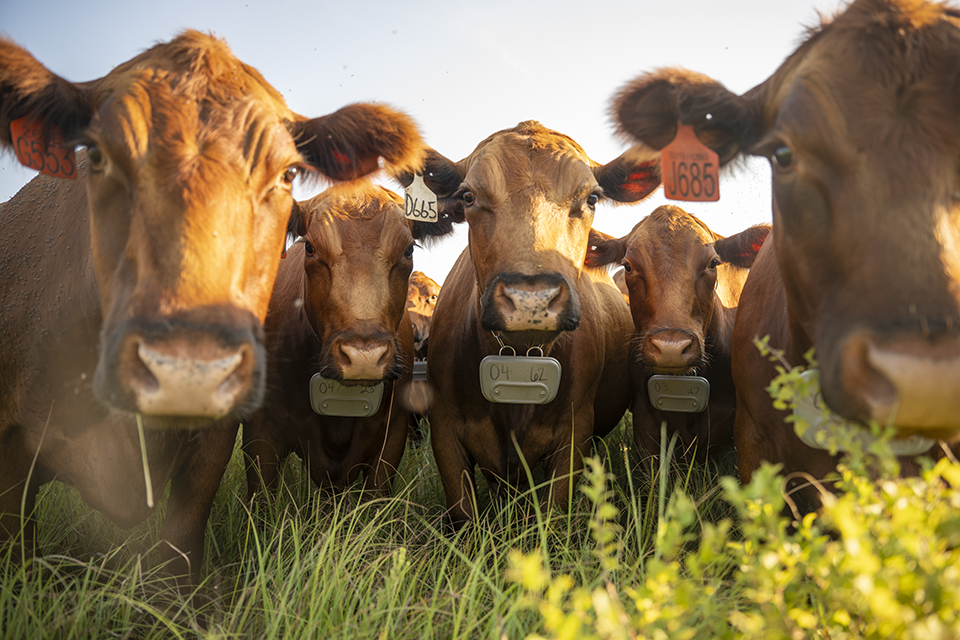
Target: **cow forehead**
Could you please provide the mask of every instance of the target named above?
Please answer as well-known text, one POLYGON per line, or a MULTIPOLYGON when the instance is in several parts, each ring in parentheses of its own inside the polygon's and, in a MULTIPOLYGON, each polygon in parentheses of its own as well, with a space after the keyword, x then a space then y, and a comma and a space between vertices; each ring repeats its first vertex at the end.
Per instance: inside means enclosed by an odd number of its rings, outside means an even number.
POLYGON ((402 202, 398 195, 386 189, 374 186, 345 185, 331 188, 302 205, 307 209, 309 217, 307 237, 332 255, 361 253, 368 254, 371 249, 378 248, 389 254, 405 250, 414 239, 409 226, 403 215, 402 202))
POLYGON ((148 162, 159 169, 158 175, 168 176, 184 185, 197 184, 203 162, 235 167, 248 177, 256 170, 274 173, 301 159, 284 122, 298 118, 287 107, 282 97, 253 69, 243 64, 232 55, 225 43, 205 34, 187 32, 171 42, 158 45, 119 67, 93 85, 92 93, 95 115, 88 132, 89 142, 105 147, 115 161, 127 163, 126 171, 135 172, 148 162))
POLYGON ((913 147, 921 157, 957 138, 955 61, 960 53, 960 32, 953 23, 939 19, 944 16, 942 6, 903 6, 896 11, 867 8, 856 4, 832 23, 823 25, 768 82, 764 110, 768 129, 802 133, 797 140, 839 167, 849 166, 856 153, 877 151, 876 160, 887 160, 908 170, 913 163, 898 160, 913 147), (849 148, 841 147, 845 140, 849 148))
POLYGON ((549 199, 564 203, 570 198, 598 187, 591 168, 595 165, 576 142, 567 136, 545 128, 537 123, 528 122, 510 130, 499 132, 483 142, 465 161, 467 171, 465 181, 470 187, 480 190, 489 196, 512 194, 528 194, 532 191, 544 194, 549 199))
POLYGON ((671 256, 698 255, 698 249, 715 241, 714 235, 699 219, 677 207, 672 205, 665 205, 658 208, 636 225, 627 238, 626 246, 627 252, 638 256, 647 255, 654 260, 661 260, 671 256))

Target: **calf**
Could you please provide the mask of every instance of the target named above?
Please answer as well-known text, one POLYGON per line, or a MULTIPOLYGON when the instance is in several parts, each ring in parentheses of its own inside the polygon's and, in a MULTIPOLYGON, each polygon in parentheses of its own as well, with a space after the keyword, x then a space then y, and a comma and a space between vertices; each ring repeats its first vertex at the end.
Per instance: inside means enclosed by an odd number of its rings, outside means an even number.
POLYGON ((425 360, 427 355, 428 342, 432 317, 440 289, 440 285, 420 271, 414 271, 410 276, 407 295, 407 312, 412 324, 417 359, 425 360))
POLYGON ((248 490, 251 496, 260 491, 261 483, 274 490, 283 460, 294 451, 306 465, 315 484, 327 488, 344 488, 364 473, 364 487, 379 492, 387 491, 405 450, 409 414, 394 392, 410 383, 414 348, 412 326, 405 313, 408 280, 413 262, 415 224, 403 217, 404 200, 380 186, 353 186, 330 189, 296 207, 290 224, 302 238, 290 249, 281 265, 265 323, 268 360, 268 390, 264 405, 243 423, 243 445, 247 460, 248 490), (364 418, 316 414, 311 401, 311 378, 318 373, 327 379, 374 392, 376 385, 383 383, 383 396, 378 411, 364 418))
POLYGON ((731 371, 731 340, 739 297, 748 270, 769 231, 769 226, 757 226, 725 239, 695 217, 675 205, 660 206, 622 238, 608 238, 594 244, 587 254, 587 265, 622 264, 635 328, 630 348, 634 440, 639 452, 648 456, 660 452, 661 423, 666 421, 668 434, 676 433, 684 449, 696 448, 697 458, 703 461, 709 449, 733 444, 733 422, 736 400, 731 371), (709 400, 706 411, 693 413, 660 410, 648 396, 648 383, 652 375, 699 375, 709 382, 709 400))
POLYGON ((437 393, 430 407, 432 445, 443 484, 449 515, 455 525, 473 516, 473 469, 478 464, 491 485, 518 484, 523 474, 522 458, 532 467, 544 460, 548 477, 554 478, 552 502, 565 504, 571 475, 582 468, 581 455, 589 451, 592 437, 606 435, 621 419, 629 400, 628 368, 625 338, 630 326, 629 312, 606 269, 583 267, 596 205, 602 198, 631 203, 644 198, 659 182, 659 164, 618 158, 606 165, 596 165, 572 139, 530 121, 486 138, 469 157, 455 163, 431 151, 422 172, 426 183, 437 195, 442 220, 469 223, 468 244, 444 282, 432 321, 428 380, 437 393), (546 404, 505 404, 488 402, 482 394, 479 370, 483 357, 499 353, 502 344, 522 355, 532 348, 558 360, 563 368, 556 399, 546 404))
MULTIPOLYGON (((171 485, 161 555, 175 574, 196 577, 202 556, 204 527, 220 478, 233 449, 235 433, 214 419, 247 415, 263 401, 265 369, 262 329, 292 206, 291 185, 299 171, 315 171, 336 179, 350 179, 377 167, 380 155, 399 166, 418 161, 422 144, 410 119, 378 105, 354 105, 312 121, 294 113, 256 71, 236 59, 222 41, 190 30, 118 66, 102 79, 76 84, 55 76, 18 46, 0 39, 0 146, 17 145, 35 167, 75 169, 80 181, 40 175, 0 208, 0 494, 0 539, 17 535, 23 514, 31 514, 39 486, 55 478, 76 485, 83 499, 125 528, 145 519, 154 508, 147 489, 171 485), (135 414, 142 417, 150 478, 145 480, 135 414), (26 115, 36 137, 12 133, 11 122, 26 115), (71 154, 76 142, 88 147, 74 161, 71 154)), ((33 523, 27 518, 27 538, 33 538, 33 523)))
MULTIPOLYGON (((613 108, 623 131, 657 150, 672 140, 679 121, 692 124, 700 140, 718 152, 722 164, 744 153, 769 158, 773 172, 773 231, 760 252, 744 288, 733 338, 733 371, 738 400, 735 435, 741 478, 747 482, 762 460, 781 463, 788 475, 822 478, 835 469, 835 458, 803 444, 764 390, 777 370, 753 345, 754 338, 766 336, 791 364, 804 364, 803 354, 815 347, 824 401, 833 411, 854 422, 875 421, 893 426, 898 436, 917 434, 931 439, 955 437, 960 431, 960 176, 960 124, 956 118, 960 81, 955 71, 960 48, 957 12, 937 3, 891 0, 856 0, 838 17, 817 27, 770 78, 740 97, 710 79, 681 69, 660 70, 631 82, 617 97, 613 108)), ((801 498, 807 508, 820 503, 816 490, 807 486, 801 498)))

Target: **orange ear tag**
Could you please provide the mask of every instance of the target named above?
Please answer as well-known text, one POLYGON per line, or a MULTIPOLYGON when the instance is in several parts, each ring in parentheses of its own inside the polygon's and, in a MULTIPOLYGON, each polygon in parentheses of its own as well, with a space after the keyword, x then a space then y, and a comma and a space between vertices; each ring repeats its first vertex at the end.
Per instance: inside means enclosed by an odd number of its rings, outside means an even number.
POLYGON ((689 201, 719 201, 719 165, 718 154, 705 145, 696 137, 693 126, 678 122, 676 137, 660 151, 662 179, 665 197, 669 199, 689 201))
POLYGON ((44 127, 41 121, 30 116, 26 116, 10 122, 11 135, 16 155, 20 163, 30 168, 54 177, 75 179, 77 175, 74 148, 66 145, 61 130, 51 125, 49 128, 50 136, 45 135, 44 127))

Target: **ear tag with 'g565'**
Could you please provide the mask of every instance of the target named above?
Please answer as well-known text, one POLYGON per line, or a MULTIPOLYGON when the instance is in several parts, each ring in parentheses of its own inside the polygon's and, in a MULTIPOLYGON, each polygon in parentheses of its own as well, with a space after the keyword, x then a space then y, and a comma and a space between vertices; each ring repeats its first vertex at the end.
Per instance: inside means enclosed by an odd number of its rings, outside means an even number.
POLYGON ((660 151, 662 179, 665 197, 669 199, 689 201, 719 201, 719 161, 717 153, 702 143, 697 137, 692 126, 678 122, 676 137, 660 151))
POLYGON ((65 143, 63 134, 57 127, 50 125, 45 129, 41 120, 26 116, 10 122, 11 138, 18 161, 25 166, 53 177, 75 179, 77 176, 75 154, 74 148, 65 143))
POLYGON ((405 190, 405 217, 417 221, 437 223, 438 219, 438 198, 425 184, 420 174, 414 174, 413 182, 405 190))

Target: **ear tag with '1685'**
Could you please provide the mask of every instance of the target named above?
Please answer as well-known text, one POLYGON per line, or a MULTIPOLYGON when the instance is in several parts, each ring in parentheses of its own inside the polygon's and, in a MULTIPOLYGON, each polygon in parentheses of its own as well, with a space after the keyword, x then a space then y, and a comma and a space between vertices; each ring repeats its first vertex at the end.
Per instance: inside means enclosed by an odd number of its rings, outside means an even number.
POLYGON ((379 409, 383 394, 383 382, 373 386, 345 386, 338 381, 324 378, 319 374, 314 374, 309 382, 311 408, 318 414, 327 416, 368 417, 374 415, 379 409))
POLYGON ((689 201, 719 201, 719 159, 717 153, 705 145, 697 138, 692 125, 685 125, 678 121, 676 137, 660 151, 662 179, 665 197, 669 199, 689 201))
POLYGON ((405 206, 404 213, 406 218, 417 221, 437 223, 438 219, 438 198, 425 184, 420 174, 414 174, 413 182, 405 190, 405 206))
POLYGON ((648 381, 648 396, 651 404, 659 410, 673 412, 698 413, 706 410, 709 400, 710 388, 709 381, 702 377, 694 376, 652 375, 648 381))
POLYGON ((551 402, 556 396, 559 388, 562 366, 552 357, 504 355, 486 356, 480 363, 480 384, 482 393, 487 400, 494 403, 523 404, 545 404, 551 402))

